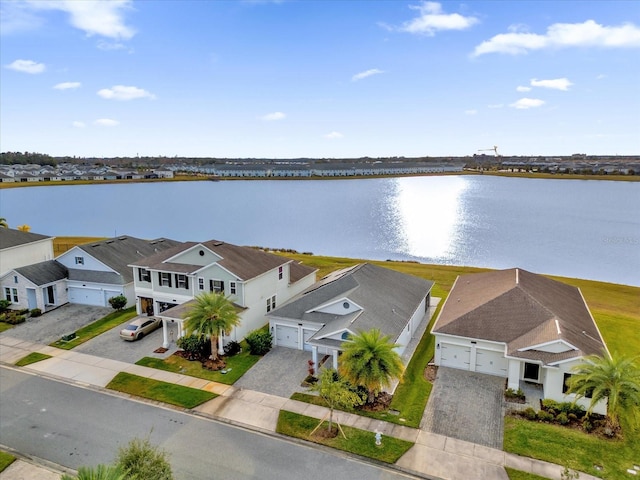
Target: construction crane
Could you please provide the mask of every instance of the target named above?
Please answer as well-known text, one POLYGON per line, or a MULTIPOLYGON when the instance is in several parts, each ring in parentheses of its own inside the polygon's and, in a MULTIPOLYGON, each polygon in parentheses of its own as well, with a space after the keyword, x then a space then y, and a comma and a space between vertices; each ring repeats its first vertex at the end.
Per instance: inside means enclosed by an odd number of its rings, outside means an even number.
POLYGON ((495 157, 497 157, 499 156, 498 151, 498 146, 496 145, 494 145, 493 148, 483 149, 479 149, 478 152, 490 151, 494 151, 495 155, 495 157))

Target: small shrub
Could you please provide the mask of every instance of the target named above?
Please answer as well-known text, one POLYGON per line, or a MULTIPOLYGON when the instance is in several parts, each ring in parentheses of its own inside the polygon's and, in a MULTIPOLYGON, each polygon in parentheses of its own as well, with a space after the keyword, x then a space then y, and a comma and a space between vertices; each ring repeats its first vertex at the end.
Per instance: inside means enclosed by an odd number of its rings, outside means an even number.
POLYGON ((569 421, 574 422, 578 420, 578 416, 576 414, 572 413, 568 413, 567 416, 569 420, 569 421))
POLYGON ((187 353, 187 358, 191 360, 197 360, 201 358, 208 358, 211 354, 211 345, 209 340, 201 338, 192 334, 191 336, 183 336, 177 340, 177 346, 187 353))
POLYGON ((585 432, 590 433, 593 429, 593 425, 587 417, 584 417, 582 423, 582 428, 583 428, 585 432))
POLYGON ((29 312, 30 311, 29 308, 24 308, 17 311, 18 316, 19 315, 27 315, 29 312))
POLYGON ((127 302, 127 298, 123 295, 118 295, 108 299, 109 304, 114 308, 114 310, 120 311, 121 310, 126 306, 127 302))
POLYGON ((168 460, 168 454, 157 446, 151 445, 149 439, 140 439, 134 438, 125 446, 120 448, 115 462, 117 467, 121 469, 127 476, 127 478, 163 480, 173 480, 173 475, 171 466, 168 460))
POLYGON ((542 410, 540 410, 537 414, 538 421, 539 420, 545 422, 551 422, 555 419, 554 415, 546 411, 542 410))
POLYGON ((229 341, 224 347, 224 351, 226 356, 232 356, 237 354, 241 352, 241 346, 239 342, 235 341, 229 341))
POLYGON ((37 308, 35 308, 30 311, 30 316, 33 317, 38 317, 43 314, 42 313, 41 309, 37 308))
POLYGON ((25 322, 26 318, 24 315, 16 315, 8 317, 7 316, 6 323, 13 325, 17 325, 25 322))
POLYGON ((271 349, 272 345, 272 336, 270 332, 263 330, 255 330, 247 335, 246 340, 252 355, 264 355, 271 349))
POLYGON ((562 412, 558 414, 555 419, 560 425, 565 425, 570 422, 567 414, 563 412, 562 412))
POLYGON ((559 402, 556 401, 551 399, 543 399, 542 402, 542 406, 543 410, 558 410, 559 408, 559 402))
POLYGON ((11 301, 4 299, 0 299, 0 312, 6 312, 11 304, 11 301))
POLYGON ((7 317, 6 313, 0 313, 0 322, 5 322, 7 321, 7 317))
POLYGON ((531 407, 527 407, 522 413, 528 420, 535 420, 537 417, 536 411, 531 407))

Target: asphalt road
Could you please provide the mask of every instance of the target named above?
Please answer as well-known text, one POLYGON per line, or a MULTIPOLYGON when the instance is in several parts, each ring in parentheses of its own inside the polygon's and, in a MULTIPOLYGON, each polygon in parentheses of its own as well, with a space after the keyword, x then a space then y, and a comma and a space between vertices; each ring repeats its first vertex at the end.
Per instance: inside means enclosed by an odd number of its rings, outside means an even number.
POLYGON ((177 479, 243 480, 248 479, 273 480, 301 479, 309 480, 350 479, 386 480, 415 477, 328 451, 253 432, 207 419, 48 379, 0 366, 0 443, 22 453, 35 456, 74 469, 80 466, 112 462, 119 447, 125 445, 133 438, 150 436, 150 441, 170 452, 170 460, 177 479))

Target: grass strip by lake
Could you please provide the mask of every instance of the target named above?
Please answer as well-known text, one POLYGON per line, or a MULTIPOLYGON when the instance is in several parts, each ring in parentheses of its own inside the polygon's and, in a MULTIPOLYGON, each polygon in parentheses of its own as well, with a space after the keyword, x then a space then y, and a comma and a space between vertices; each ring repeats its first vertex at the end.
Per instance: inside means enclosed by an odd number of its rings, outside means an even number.
POLYGON ((44 354, 37 352, 32 352, 27 355, 16 362, 15 365, 20 367, 29 365, 52 357, 50 355, 44 354))
POLYGON ((626 432, 624 440, 614 439, 605 439, 580 431, 557 425, 548 424, 511 417, 505 417, 504 450, 510 452, 539 459, 564 466, 596 476, 612 480, 621 480, 630 478, 626 470, 638 464, 640 451, 637 433, 626 432), (601 466, 602 470, 595 469, 595 465, 601 466))
POLYGON ((218 396, 210 392, 156 380, 131 374, 124 372, 119 372, 106 387, 107 388, 132 395, 189 409, 197 406, 218 396))
MULTIPOLYGON (((289 411, 281 410, 278 420, 276 431, 281 434, 309 441, 391 464, 395 463, 401 456, 413 446, 412 442, 385 436, 382 437, 382 446, 375 446, 375 432, 368 431, 346 426, 342 426, 346 439, 340 434, 333 438, 325 438, 315 435, 311 436, 311 432, 320 424, 319 419, 297 414, 289 411)), ((320 429, 327 428, 328 422, 324 421, 320 429)))
POLYGON ((4 471, 7 467, 11 465, 16 459, 16 457, 6 452, 2 451, 0 451, 0 472, 4 471))
POLYGON ((115 311, 96 321, 77 330, 75 339, 67 341, 60 339, 50 344, 50 346, 56 347, 61 349, 70 350, 115 327, 137 316, 135 306, 128 309, 120 311, 115 311))
POLYGON ((229 385, 233 384, 262 357, 255 355, 251 355, 245 342, 242 342, 243 347, 243 351, 236 355, 229 357, 224 357, 227 364, 226 373, 219 371, 213 371, 205 369, 199 361, 190 361, 176 355, 172 355, 165 359, 161 359, 149 357, 145 357, 135 363, 139 365, 154 368, 161 370, 177 373, 229 385))

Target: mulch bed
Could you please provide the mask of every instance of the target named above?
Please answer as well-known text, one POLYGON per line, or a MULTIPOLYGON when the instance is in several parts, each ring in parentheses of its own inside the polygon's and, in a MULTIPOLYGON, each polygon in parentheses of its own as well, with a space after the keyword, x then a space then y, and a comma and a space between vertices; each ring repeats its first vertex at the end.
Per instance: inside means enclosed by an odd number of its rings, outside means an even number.
POLYGON ((203 368, 213 371, 217 371, 222 370, 226 368, 226 363, 221 355, 216 360, 212 360, 204 357, 204 359, 197 355, 191 354, 183 350, 179 350, 172 354, 190 361, 200 361, 203 368))
POLYGON ((373 403, 368 403, 360 407, 359 409, 364 411, 368 411, 375 412, 384 411, 388 410, 391 402, 393 398, 393 396, 386 392, 381 392, 377 397, 373 403))
POLYGON ((167 352, 168 350, 169 349, 162 347, 160 347, 153 351, 155 353, 162 354, 167 352))
POLYGON ((435 381, 438 369, 439 368, 435 365, 427 365, 427 366, 424 371, 424 378, 431 383, 435 381))

